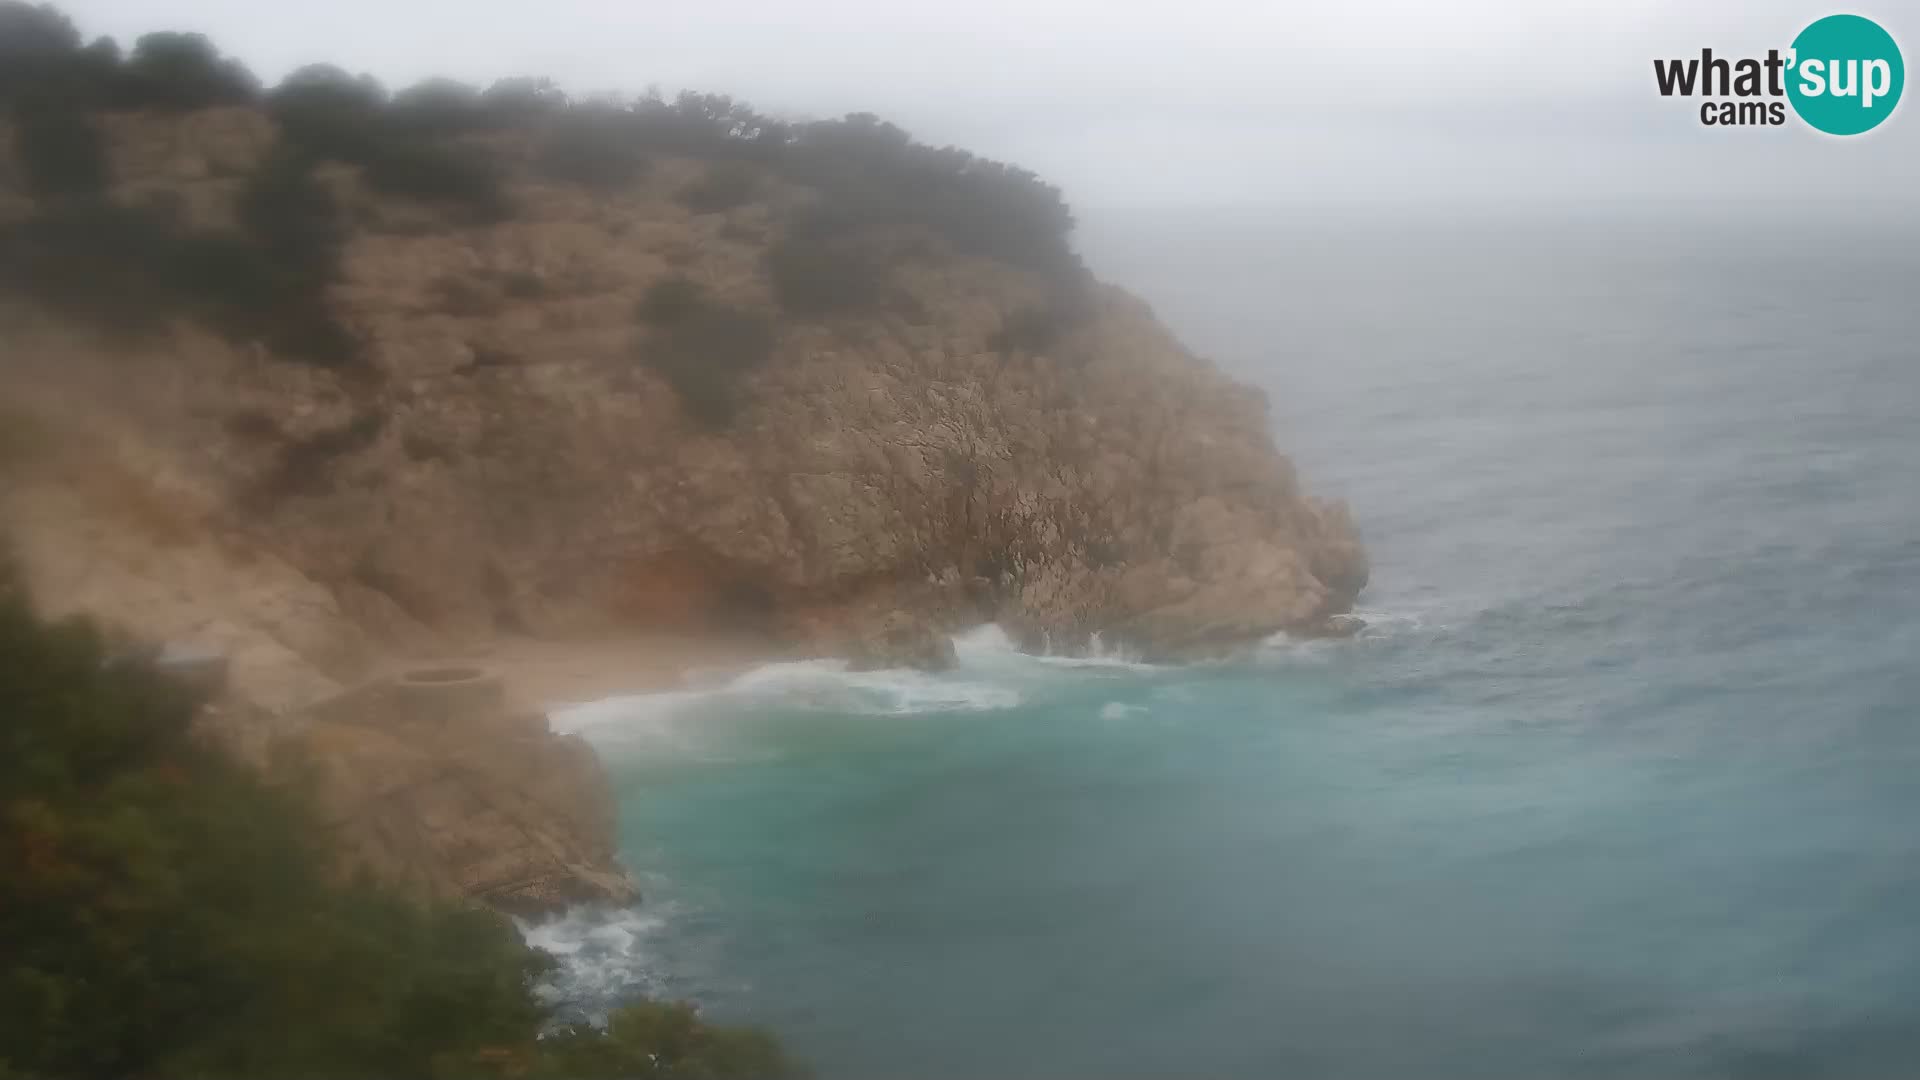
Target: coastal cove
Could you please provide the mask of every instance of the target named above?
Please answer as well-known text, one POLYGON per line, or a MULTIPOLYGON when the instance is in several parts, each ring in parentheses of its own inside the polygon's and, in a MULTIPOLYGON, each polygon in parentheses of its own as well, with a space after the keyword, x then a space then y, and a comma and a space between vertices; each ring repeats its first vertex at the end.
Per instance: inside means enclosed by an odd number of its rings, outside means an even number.
POLYGON ((1891 126, 1912 29, 1829 15, 1793 36, 1771 5, 1228 5, 638 5, 566 0, 533 11, 341 1, 307 9, 182 0, 159 13, 115 0, 0 0, 0 1080, 1455 1080, 1882 1080, 1920 1058, 1920 193, 1917 148, 1891 126), (1859 76, 1703 127, 1680 68, 1790 41, 1800 66, 1859 76))
POLYGON ((554 715, 593 743, 614 778, 623 852, 647 899, 633 912, 581 912, 530 932, 565 958, 557 996, 583 1012, 633 989, 700 1000, 715 1015, 759 1021, 833 1075, 1587 1076, 1884 1075, 1914 1057, 1916 842, 1915 652, 1920 650, 1920 520, 1909 497, 1918 327, 1898 291, 1919 276, 1912 240, 1850 233, 1857 256, 1796 264, 1798 236, 1631 221, 1513 234, 1413 220, 1325 226, 1280 218, 1243 237, 1243 223, 1192 216, 1091 223, 1086 241, 1097 266, 1136 285, 1193 344, 1271 393, 1280 439, 1362 519, 1376 571, 1358 606, 1369 625, 1354 641, 1269 642, 1222 661, 1186 666, 1019 654, 991 628, 961 634, 953 672, 847 672, 833 662, 776 663, 554 715), (1739 266, 1777 268, 1756 285, 1739 266))

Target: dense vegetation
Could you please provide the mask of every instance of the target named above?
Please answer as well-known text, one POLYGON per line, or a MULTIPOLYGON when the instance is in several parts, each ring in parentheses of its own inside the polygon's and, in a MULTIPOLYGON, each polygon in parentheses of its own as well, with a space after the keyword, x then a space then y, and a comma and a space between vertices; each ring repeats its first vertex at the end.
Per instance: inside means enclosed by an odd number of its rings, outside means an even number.
POLYGON ((756 1031, 711 1026, 685 1005, 645 1003, 614 1013, 608 1027, 553 1028, 533 991, 548 958, 524 946, 510 925, 483 910, 423 907, 363 884, 331 881, 320 842, 295 794, 262 782, 188 736, 192 704, 165 680, 138 664, 113 660, 95 632, 83 624, 44 625, 0 580, 0 1078, 222 1078, 635 1077, 766 1078, 798 1075, 770 1038, 756 1031))
POLYGON ((640 320, 654 329, 640 343, 642 358, 672 385, 691 418, 710 427, 721 428, 730 423, 739 407, 744 376, 771 358, 775 339, 774 328, 765 316, 712 303, 697 283, 676 275, 659 281, 644 294, 636 312, 640 320))
MULTIPOLYGON (((886 227, 913 226, 953 250, 1040 272, 1068 297, 1084 275, 1068 241, 1074 221, 1057 191, 1028 172, 951 147, 929 147, 869 113, 803 124, 780 121, 722 95, 574 100, 545 78, 506 78, 483 90, 436 78, 390 94, 375 81, 325 64, 302 68, 269 90, 201 35, 147 34, 126 55, 109 39, 86 44, 69 19, 48 6, 0 0, 0 107, 11 119, 13 147, 39 218, 0 227, 0 287, 132 332, 145 332, 185 314, 242 341, 263 341, 276 355, 342 368, 362 362, 362 345, 328 306, 348 223, 314 170, 329 161, 352 166, 367 188, 440 208, 451 226, 509 218, 515 214, 499 132, 527 132, 526 171, 544 181, 612 191, 634 182, 659 157, 701 158, 707 169, 674 196, 696 214, 721 213, 754 199, 774 177, 812 190, 816 197, 788 211, 765 260, 774 295, 792 317, 819 318, 877 310, 891 302, 887 271, 905 249, 875 239, 886 227), (115 181, 101 135, 102 114, 116 111, 182 111, 248 103, 269 111, 282 134, 279 148, 247 181, 246 209, 239 230, 194 227, 171 206, 124 207, 106 201, 115 181), (101 279, 117 288, 86 288, 101 279)), ((740 319, 691 321, 676 336, 689 346, 709 337, 739 352, 755 345, 740 319)), ((709 420, 731 412, 731 394, 695 390, 688 407, 709 420)), ((1078 309, 1066 302, 1032 317, 1033 325, 1066 326, 1078 309)), ((752 365, 729 362, 719 368, 736 373, 752 365)))

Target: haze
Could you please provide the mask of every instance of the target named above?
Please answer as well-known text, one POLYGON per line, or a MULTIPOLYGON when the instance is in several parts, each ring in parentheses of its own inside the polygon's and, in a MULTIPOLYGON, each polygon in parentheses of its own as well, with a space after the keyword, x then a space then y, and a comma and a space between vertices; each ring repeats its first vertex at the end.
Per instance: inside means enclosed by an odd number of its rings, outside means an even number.
MULTIPOLYGON (((1769 0, 1577 2, 1375 0, 1314 7, 1190 0, 1119 5, 1072 0, 1037 5, 999 0, 940 7, 873 0, 675 4, 569 0, 535 3, 357 0, 287 5, 245 0, 79 0, 64 5, 86 32, 130 41, 152 29, 204 31, 269 83, 302 64, 328 60, 396 87, 436 74, 481 84, 508 74, 550 74, 575 92, 701 89, 733 93, 770 112, 807 118, 873 110, 929 141, 949 142, 1031 167, 1062 187, 1080 209, 1205 205, 1520 207, 1657 205, 1704 213, 1715 209, 1839 210, 1908 216, 1920 211, 1920 157, 1912 102, 1873 134, 1839 141, 1800 127, 1716 129, 1699 124, 1696 102, 1658 97, 1650 69, 1655 56, 1763 54, 1834 8, 1769 0)), ((1865 10, 1912 50, 1920 11, 1865 10)))

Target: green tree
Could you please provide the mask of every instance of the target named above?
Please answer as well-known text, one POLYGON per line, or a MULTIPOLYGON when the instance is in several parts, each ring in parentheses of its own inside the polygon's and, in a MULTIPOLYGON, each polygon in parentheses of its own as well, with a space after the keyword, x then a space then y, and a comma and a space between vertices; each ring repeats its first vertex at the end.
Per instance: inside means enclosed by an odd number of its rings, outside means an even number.
POLYGON ((551 78, 522 76, 500 79, 490 85, 481 95, 481 105, 491 114, 501 121, 512 122, 559 112, 568 107, 569 98, 551 78))
POLYGON ((65 101, 36 101, 15 107, 14 152, 22 167, 29 191, 40 200, 99 195, 110 180, 110 167, 100 133, 86 113, 65 101))
POLYGON ((461 133, 480 127, 487 117, 482 105, 480 94, 475 88, 451 79, 435 76, 395 93, 390 105, 391 121, 396 128, 416 134, 435 136, 461 133))
MULTIPOLYGON (((769 319, 756 313, 702 303, 696 295, 689 303, 659 316, 667 320, 641 345, 646 362, 666 379, 678 395, 688 416, 708 428, 721 429, 732 423, 743 399, 743 382, 747 375, 770 360, 777 337, 769 319)), ((648 302, 671 308, 653 296, 648 302)))
POLYGON ((288 139, 315 155, 353 161, 363 156, 370 140, 379 129, 387 95, 379 83, 368 76, 355 77, 331 64, 313 64, 292 72, 267 95, 268 107, 288 139))
POLYGON ((551 960, 524 945, 510 924, 490 913, 469 908, 419 905, 368 885, 333 881, 324 845, 297 793, 262 781, 191 738, 192 702, 141 664, 116 659, 84 623, 40 623, 0 574, 0 1077, 114 1078, 553 1077, 780 1077, 797 1073, 765 1035, 706 1025, 686 1007, 649 1005, 617 1014, 609 1030, 575 1027, 539 1038, 548 1019, 533 990, 551 960))
POLYGON ((13 0, 0 0, 0 99, 10 100, 30 91, 43 91, 54 70, 72 59, 80 50, 81 36, 70 19, 50 5, 35 5, 13 0))
POLYGON ((238 61, 222 58, 210 40, 199 34, 164 32, 147 34, 139 38, 125 66, 123 95, 129 104, 165 109, 184 110, 251 103, 259 94, 259 83, 238 61))

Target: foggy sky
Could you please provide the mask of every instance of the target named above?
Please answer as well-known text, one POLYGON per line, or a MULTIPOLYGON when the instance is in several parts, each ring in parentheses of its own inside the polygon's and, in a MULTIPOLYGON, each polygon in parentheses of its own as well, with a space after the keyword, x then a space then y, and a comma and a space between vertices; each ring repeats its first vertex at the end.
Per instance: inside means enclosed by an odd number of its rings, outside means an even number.
POLYGON ((1657 205, 1846 209, 1920 215, 1920 102, 1912 91, 1879 130, 1849 139, 1826 138, 1802 126, 1719 129, 1700 125, 1697 99, 1660 99, 1653 85, 1652 59, 1696 55, 1704 45, 1736 58, 1784 47, 1812 19, 1846 9, 1875 18, 1901 42, 1909 67, 1920 61, 1920 0, 1882 0, 1856 9, 1768 0, 1350 0, 1313 5, 1185 0, 971 0, 956 4, 885 0, 306 0, 73 0, 60 4, 88 35, 109 34, 125 45, 152 29, 203 31, 270 83, 299 65, 322 61, 373 74, 393 89, 433 74, 484 84, 507 74, 550 74, 574 92, 700 89, 730 93, 769 113, 804 118, 876 111, 929 142, 953 143, 1038 170, 1081 208, 1238 204, 1468 207, 1657 205))

